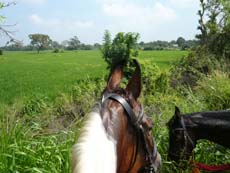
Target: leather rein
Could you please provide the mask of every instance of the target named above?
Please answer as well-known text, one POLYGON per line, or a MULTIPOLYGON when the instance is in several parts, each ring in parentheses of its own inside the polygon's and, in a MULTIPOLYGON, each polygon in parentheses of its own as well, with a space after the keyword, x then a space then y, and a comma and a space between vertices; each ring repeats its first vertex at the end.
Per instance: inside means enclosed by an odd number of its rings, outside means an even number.
MULTIPOLYGON (((139 139, 141 134, 144 144, 146 154, 146 158, 145 159, 148 164, 145 167, 141 168, 141 171, 145 171, 148 173, 155 173, 157 170, 156 166, 154 164, 155 159, 156 161, 157 153, 157 149, 156 144, 154 138, 152 138, 154 146, 154 149, 153 154, 147 143, 147 140, 145 136, 145 130, 142 125, 141 122, 143 118, 144 114, 144 110, 141 106, 141 110, 137 117, 132 109, 130 105, 124 98, 119 95, 114 93, 109 93, 111 94, 106 94, 106 96, 103 95, 102 100, 102 104, 107 100, 109 99, 114 100, 121 104, 124 109, 126 112, 126 114, 130 120, 132 125, 133 125, 137 132, 138 136, 139 139)), ((137 140, 137 145, 134 159, 132 159, 133 161, 129 169, 128 168, 128 172, 132 169, 136 161, 138 149, 138 141, 140 140, 137 140)))

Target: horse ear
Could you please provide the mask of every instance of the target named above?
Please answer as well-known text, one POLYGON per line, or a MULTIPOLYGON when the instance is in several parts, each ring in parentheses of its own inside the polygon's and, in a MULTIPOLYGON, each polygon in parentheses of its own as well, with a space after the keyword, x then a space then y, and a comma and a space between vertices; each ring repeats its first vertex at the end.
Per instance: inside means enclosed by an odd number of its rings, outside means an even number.
POLYGON ((141 91, 141 72, 140 65, 137 60, 134 59, 133 61, 136 67, 135 71, 131 79, 130 79, 126 88, 126 91, 129 93, 127 94, 131 94, 136 100, 139 96, 141 91))
POLYGON ((107 84, 106 90, 111 91, 112 91, 117 88, 118 88, 121 81, 123 77, 123 66, 121 65, 116 66, 113 70, 112 70, 108 81, 107 84))
POLYGON ((175 108, 175 116, 179 118, 181 118, 181 115, 180 110, 176 105, 175 108))

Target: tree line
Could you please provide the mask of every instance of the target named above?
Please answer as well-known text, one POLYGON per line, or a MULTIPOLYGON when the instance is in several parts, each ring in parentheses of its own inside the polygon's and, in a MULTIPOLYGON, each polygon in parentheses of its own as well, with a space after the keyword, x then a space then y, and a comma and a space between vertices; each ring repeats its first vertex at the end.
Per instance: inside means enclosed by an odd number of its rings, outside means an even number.
POLYGON ((64 50, 89 50, 98 49, 100 45, 101 44, 96 43, 92 45, 90 44, 85 44, 80 41, 77 36, 75 36, 71 38, 60 43, 57 41, 52 40, 49 36, 50 35, 40 34, 30 34, 28 36, 30 40, 30 44, 24 46, 22 42, 14 42, 3 47, 1 47, 1 49, 9 51, 31 51, 36 50, 37 52, 38 53, 43 50, 52 50, 56 53, 57 53, 64 50))
MULTIPOLYGON (((48 35, 42 34, 30 34, 32 35, 28 35, 28 36, 30 40, 30 44, 24 46, 22 42, 14 42, 3 47, 1 47, 1 49, 9 51, 30 51, 35 50, 39 53, 42 50, 52 50, 56 53, 57 53, 64 50, 89 50, 100 49, 102 45, 98 43, 92 44, 86 44, 81 42, 77 36, 72 37, 68 40, 63 41, 60 43, 57 41, 53 41, 48 35)), ((146 43, 142 41, 138 43, 137 42, 138 49, 143 50, 176 50, 174 49, 183 50, 187 50, 192 48, 196 46, 198 42, 195 40, 186 40, 182 37, 178 37, 178 39, 177 40, 167 41, 163 41, 159 40, 150 42, 146 42, 146 43)))

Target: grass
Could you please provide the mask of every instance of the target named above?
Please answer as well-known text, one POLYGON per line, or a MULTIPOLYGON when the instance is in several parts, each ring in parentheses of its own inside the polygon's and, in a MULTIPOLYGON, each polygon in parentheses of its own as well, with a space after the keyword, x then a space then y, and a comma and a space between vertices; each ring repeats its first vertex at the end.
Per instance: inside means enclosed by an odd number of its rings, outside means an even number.
MULTIPOLYGON (((58 96, 58 94, 65 92, 70 92, 73 86, 77 84, 79 81, 88 77, 91 78, 100 77, 107 72, 105 63, 103 60, 99 51, 65 51, 67 52, 57 54, 49 52, 42 52, 38 54, 34 52, 5 52, 4 55, 0 56, 0 104, 11 104, 15 102, 15 99, 27 97, 35 97, 33 96, 46 97, 52 100, 58 96)), ((171 63, 176 60, 177 60, 188 53, 185 51, 142 51, 140 54, 140 59, 150 59, 156 63, 161 69, 168 69, 171 63)))
MULTIPOLYGON (((70 156, 71 148, 79 134, 83 119, 76 119, 80 112, 86 113, 96 101, 105 86, 104 81, 100 80, 103 74, 107 73, 106 66, 102 59, 99 51, 80 51, 76 52, 67 52, 56 54, 49 52, 42 52, 40 55, 33 52, 6 52, 4 56, 0 56, 0 106, 7 108, 0 109, 0 173, 48 173, 52 172, 57 173, 69 173, 71 168, 70 161, 70 156), (26 97, 30 97, 25 103, 21 100, 26 97), (99 78, 99 80, 92 80, 88 78, 99 78), (88 79, 84 82, 81 80, 88 79)), ((175 105, 179 106, 183 112, 191 112, 207 110, 209 106, 216 106, 216 100, 206 101, 205 98, 209 98, 210 93, 206 86, 213 86, 209 89, 215 88, 215 95, 225 99, 217 105, 225 105, 229 109, 229 100, 225 93, 229 93, 229 76, 220 74, 210 80, 204 79, 200 83, 195 94, 191 89, 178 90, 174 90, 168 86, 166 81, 167 75, 163 75, 158 82, 165 90, 154 90, 154 92, 142 96, 142 102, 145 107, 146 114, 153 117, 154 125, 153 133, 157 143, 159 152, 162 156, 163 160, 162 172, 167 173, 175 172, 184 173, 190 172, 188 170, 181 170, 172 163, 167 161, 168 135, 168 131, 165 124, 173 114, 175 105)), ((152 62, 154 62, 160 67, 160 71, 166 71, 170 68, 170 64, 174 61, 187 54, 187 52, 181 51, 144 51, 140 53, 139 59, 150 60, 152 63, 146 63, 145 66, 153 67, 152 62)), ((215 146, 208 153, 202 148, 207 148, 211 145, 202 143, 196 149, 196 159, 210 163, 210 159, 213 163, 226 163, 230 162, 230 151, 225 149, 219 154, 215 146)), ((149 67, 149 72, 146 76, 154 79, 155 83, 154 73, 151 73, 153 69, 149 67)), ((155 77, 161 76, 157 73, 155 77)))
POLYGON ((42 95, 50 98, 54 98, 59 93, 66 92, 70 91, 71 87, 72 86, 78 82, 76 81, 89 77, 97 77, 101 75, 105 70, 105 64, 102 59, 99 58, 99 52, 95 51, 79 51, 77 52, 68 52, 56 54, 49 52, 42 52, 41 54, 37 54, 33 52, 8 52, 3 56, 1 56, 0 63, 0 103, 13 103, 14 98, 27 96, 42 95))
POLYGON ((161 70, 165 70, 169 69, 173 62, 174 62, 187 55, 188 55, 188 51, 141 51, 139 55, 140 59, 142 59, 151 60, 155 62, 157 66, 159 66, 161 70))
MULTIPOLYGON (((71 148, 77 138, 82 121, 72 122, 67 127, 63 127, 62 120, 68 121, 79 112, 74 112, 78 105, 85 113, 95 102, 95 90, 101 91, 105 84, 101 81, 90 80, 90 78, 100 78, 108 72, 99 51, 85 51, 67 52, 57 54, 49 52, 42 52, 40 55, 33 52, 5 52, 3 56, 0 56, 0 172, 9 173, 48 173, 52 172, 57 173, 69 173, 71 168, 70 163, 70 156, 71 148), (87 79, 86 84, 81 81, 87 79)), ((144 51, 140 53, 139 59, 154 61, 159 66, 161 70, 167 70, 172 62, 187 54, 187 52, 177 51, 144 51)), ((101 93, 96 93, 97 97, 101 93)), ((165 148, 160 149, 164 152, 165 148)))

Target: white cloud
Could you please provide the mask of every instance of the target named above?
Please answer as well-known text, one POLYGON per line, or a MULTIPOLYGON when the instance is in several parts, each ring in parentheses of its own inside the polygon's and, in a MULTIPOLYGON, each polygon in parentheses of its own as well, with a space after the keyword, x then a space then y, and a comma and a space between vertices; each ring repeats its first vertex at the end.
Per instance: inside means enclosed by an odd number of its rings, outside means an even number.
POLYGON ((33 5, 39 5, 43 4, 48 0, 21 0, 22 2, 33 5))
POLYGON ((140 21, 151 22, 155 22, 159 23, 160 22, 164 22, 169 20, 173 20, 176 18, 176 14, 173 9, 170 8, 165 6, 159 2, 155 3, 152 7, 150 6, 142 6, 139 4, 137 4, 126 1, 118 0, 120 1, 108 0, 100 0, 98 1, 103 2, 102 4, 102 8, 105 14, 112 17, 120 17, 128 22, 135 20, 136 22, 140 21))
POLYGON ((195 5, 195 7, 199 5, 199 0, 169 0, 169 4, 174 7, 177 8, 193 8, 195 5))
POLYGON ((32 28, 29 33, 42 33, 47 34, 53 38, 58 41, 62 41, 66 39, 70 38, 75 35, 76 35, 80 38, 79 39, 85 43, 93 42, 92 38, 96 37, 95 36, 95 25, 94 21, 86 20, 87 21, 74 19, 74 20, 67 19, 53 18, 49 18, 41 16, 37 14, 33 14, 28 17, 30 24, 34 26, 30 28, 32 28))
POLYGON ((48 18, 44 18, 40 16, 37 14, 32 14, 29 18, 30 22, 34 25, 33 29, 34 28, 32 32, 38 32, 35 30, 44 30, 42 31, 48 34, 56 33, 58 36, 55 37, 59 38, 59 37, 63 39, 64 38, 60 35, 70 35, 77 32, 83 33, 87 31, 85 30, 92 30, 92 29, 94 26, 94 22, 90 21, 69 20, 53 19, 48 18))
POLYGON ((158 2, 157 2, 152 9, 153 11, 153 16, 159 20, 174 20, 176 17, 176 12, 172 9, 168 7, 167 7, 162 4, 158 2))
POLYGON ((90 21, 83 21, 73 20, 69 20, 63 19, 65 20, 60 19, 48 18, 44 18, 40 16, 37 14, 31 14, 33 15, 29 16, 29 21, 30 19, 31 23, 41 27, 52 29, 61 29, 65 28, 66 29, 70 29, 85 28, 89 28, 93 26, 94 24, 94 22, 90 21))
POLYGON ((42 24, 43 23, 43 19, 37 14, 31 14, 33 15, 29 16, 30 21, 34 24, 42 24))

